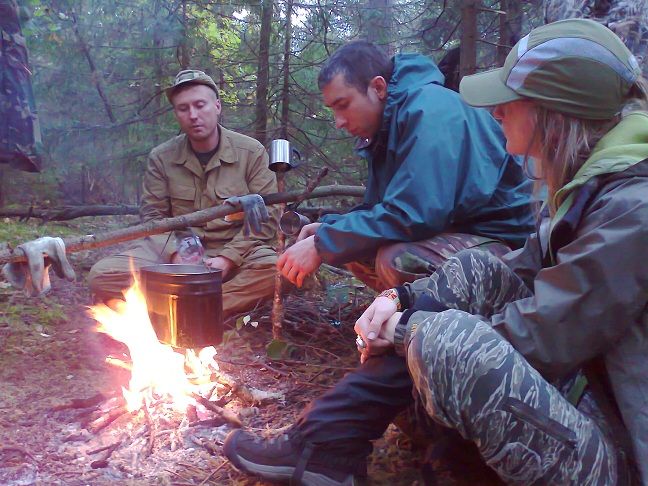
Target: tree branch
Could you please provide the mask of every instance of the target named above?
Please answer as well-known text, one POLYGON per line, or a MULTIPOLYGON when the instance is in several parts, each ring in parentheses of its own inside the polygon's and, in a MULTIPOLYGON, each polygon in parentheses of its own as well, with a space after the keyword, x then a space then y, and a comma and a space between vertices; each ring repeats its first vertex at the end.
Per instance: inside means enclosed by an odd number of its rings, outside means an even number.
MULTIPOLYGON (((228 204, 214 207, 181 216, 150 222, 127 228, 91 235, 76 237, 65 238, 66 253, 70 253, 104 247, 127 241, 197 225, 241 211, 240 204, 232 205, 228 204)), ((339 196, 363 197, 365 191, 364 187, 356 186, 330 185, 314 189, 305 199, 339 196)), ((303 196, 304 191, 299 190, 270 194, 263 196, 266 205, 295 202, 303 196)), ((19 256, 11 249, 0 251, 0 263, 26 261, 21 251, 19 256)))

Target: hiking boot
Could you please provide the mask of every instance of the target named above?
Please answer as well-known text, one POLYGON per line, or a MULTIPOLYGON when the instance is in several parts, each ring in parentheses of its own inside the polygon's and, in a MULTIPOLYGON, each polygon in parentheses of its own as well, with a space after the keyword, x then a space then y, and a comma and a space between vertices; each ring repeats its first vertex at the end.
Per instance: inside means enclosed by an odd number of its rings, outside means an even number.
POLYGON ((226 456, 238 469, 265 479, 276 481, 291 481, 291 484, 309 486, 355 486, 359 484, 352 473, 346 472, 336 465, 331 465, 329 461, 321 458, 319 453, 313 454, 314 444, 307 444, 302 448, 294 447, 294 442, 288 434, 283 434, 275 438, 265 439, 240 429, 231 432, 226 439, 224 445, 224 452, 226 456))

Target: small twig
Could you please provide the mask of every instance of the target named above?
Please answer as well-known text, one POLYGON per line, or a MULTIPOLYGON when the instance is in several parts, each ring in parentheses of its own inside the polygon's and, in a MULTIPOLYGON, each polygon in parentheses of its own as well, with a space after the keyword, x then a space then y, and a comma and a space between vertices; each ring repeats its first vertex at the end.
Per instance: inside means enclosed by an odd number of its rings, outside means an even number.
POLYGON ((151 415, 149 409, 148 402, 145 398, 143 405, 144 414, 148 425, 148 437, 147 446, 144 452, 144 456, 146 457, 150 456, 153 451, 154 444, 156 435, 156 430, 155 423, 151 415))
POLYGON ((34 462, 38 462, 38 461, 30 452, 25 449, 18 446, 3 446, 5 447, 0 447, 0 454, 10 451, 18 452, 34 461, 34 462))
POLYGON ((215 413, 226 421, 232 425, 236 427, 242 427, 242 423, 236 414, 230 411, 211 402, 200 395, 196 393, 191 393, 191 396, 199 403, 209 410, 215 413))
POLYGON ((202 486, 218 472, 227 464, 227 461, 225 461, 222 463, 204 479, 198 484, 198 486, 202 486))
MULTIPOLYGON (((182 483, 192 486, 196 485, 195 484, 194 482, 180 474, 174 471, 169 469, 165 469, 165 471, 170 473, 175 476, 176 476, 184 481, 186 483, 182 483)), ((172 483, 175 484, 181 484, 179 483, 172 483)))
POLYGON ((108 356, 105 358, 105 362, 110 365, 128 371, 132 371, 132 363, 127 362, 123 360, 113 356, 108 356))
POLYGON ((216 418, 203 420, 199 420, 189 423, 188 427, 197 427, 201 426, 206 427, 217 427, 223 425, 226 421, 220 417, 216 418))
POLYGON ((219 455, 218 447, 207 439, 201 439, 194 436, 190 436, 190 440, 195 444, 200 446, 207 450, 210 455, 215 456, 219 455))
POLYGON ((90 463, 90 467, 93 469, 104 468, 108 466, 108 460, 111 456, 114 451, 121 445, 123 439, 118 440, 120 441, 114 443, 110 447, 105 450, 105 454, 101 458, 90 463))
POLYGON ((51 407, 50 411, 59 411, 69 409, 80 409, 94 407, 98 405, 102 402, 108 398, 101 393, 97 393, 97 394, 91 397, 83 399, 73 399, 68 403, 51 407))
POLYGON ((92 455, 108 450, 112 448, 117 444, 117 445, 121 444, 121 440, 114 443, 88 451, 86 454, 88 455, 92 455))
POLYGON ((100 417, 89 424, 87 428, 91 432, 95 434, 109 425, 113 422, 118 418, 127 412, 126 406, 120 406, 111 410, 106 414, 100 417))
POLYGON ((308 197, 321 182, 324 177, 328 174, 328 167, 323 167, 318 173, 315 178, 310 180, 306 188, 303 193, 299 195, 293 204, 289 207, 294 210, 308 197))

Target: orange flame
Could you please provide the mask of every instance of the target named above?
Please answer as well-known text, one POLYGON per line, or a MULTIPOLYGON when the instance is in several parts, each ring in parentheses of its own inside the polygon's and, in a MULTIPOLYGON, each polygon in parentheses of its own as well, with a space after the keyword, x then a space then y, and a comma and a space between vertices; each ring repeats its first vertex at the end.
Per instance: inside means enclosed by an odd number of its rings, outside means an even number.
POLYGON ((147 398, 151 399, 153 395, 170 397, 174 408, 179 411, 184 411, 189 404, 195 404, 194 399, 190 396, 192 392, 199 392, 200 385, 191 384, 184 368, 190 369, 193 376, 210 375, 213 370, 219 370, 215 360, 216 350, 212 347, 203 348, 197 355, 193 350, 187 350, 186 356, 159 342, 149 318, 145 298, 140 288, 139 280, 135 278, 134 284, 124 293, 125 301, 118 301, 114 310, 103 304, 90 307, 90 313, 94 319, 98 321, 97 331, 105 333, 115 339, 124 343, 129 349, 132 362, 132 372, 128 388, 123 390, 129 412, 138 410, 147 398))

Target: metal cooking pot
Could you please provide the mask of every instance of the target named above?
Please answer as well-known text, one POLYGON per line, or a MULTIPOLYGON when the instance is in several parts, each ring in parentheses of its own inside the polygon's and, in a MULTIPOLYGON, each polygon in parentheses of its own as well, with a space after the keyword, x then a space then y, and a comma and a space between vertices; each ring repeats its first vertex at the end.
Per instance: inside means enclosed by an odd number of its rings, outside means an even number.
POLYGON ((142 289, 146 299, 149 316, 158 338, 161 342, 180 348, 196 348, 220 344, 223 337, 221 271, 212 269, 202 265, 170 264, 159 264, 143 267, 139 270, 142 289))

